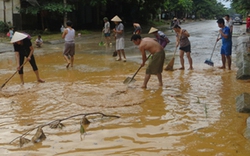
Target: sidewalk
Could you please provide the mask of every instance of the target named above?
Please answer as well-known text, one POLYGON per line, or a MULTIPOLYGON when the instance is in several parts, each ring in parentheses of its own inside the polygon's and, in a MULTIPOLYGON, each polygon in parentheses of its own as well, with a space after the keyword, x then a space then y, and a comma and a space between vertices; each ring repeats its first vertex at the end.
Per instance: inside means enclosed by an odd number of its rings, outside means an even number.
POLYGON ((9 52, 13 52, 14 51, 13 46, 11 43, 0 43, 0 48, 1 46, 0 51, 0 53, 9 52))

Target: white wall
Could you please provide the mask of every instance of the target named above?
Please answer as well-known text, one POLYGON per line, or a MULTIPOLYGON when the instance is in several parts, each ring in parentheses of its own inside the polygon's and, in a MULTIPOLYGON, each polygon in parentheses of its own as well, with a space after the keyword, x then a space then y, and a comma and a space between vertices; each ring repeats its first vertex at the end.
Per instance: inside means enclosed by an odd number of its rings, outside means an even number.
POLYGON ((12 25, 13 23, 13 13, 17 13, 18 15, 18 10, 15 8, 18 7, 20 8, 20 0, 0 0, 0 21, 9 22, 11 22, 12 25), (5 6, 5 12, 4 9, 4 4, 5 6), (5 21, 4 20, 5 17, 5 21))

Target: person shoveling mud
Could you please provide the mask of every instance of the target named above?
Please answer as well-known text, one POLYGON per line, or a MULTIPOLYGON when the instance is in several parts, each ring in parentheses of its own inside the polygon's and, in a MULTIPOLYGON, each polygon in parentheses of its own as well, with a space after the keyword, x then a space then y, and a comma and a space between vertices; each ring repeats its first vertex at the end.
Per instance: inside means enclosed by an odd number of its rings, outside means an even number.
POLYGON ((23 33, 17 32, 15 32, 10 42, 13 43, 17 62, 17 70, 20 76, 21 82, 23 84, 24 84, 23 75, 23 68, 24 64, 28 61, 29 61, 32 67, 34 72, 35 72, 37 79, 37 81, 42 83, 45 82, 45 81, 40 78, 38 70, 35 59, 33 53, 34 53, 34 49, 31 42, 30 38, 28 37, 29 35, 23 33), (25 63, 24 60, 26 56, 26 61, 25 63))
POLYGON ((143 82, 142 88, 147 88, 147 84, 151 76, 151 74, 157 75, 159 83, 159 87, 163 85, 162 80, 162 76, 163 66, 165 58, 165 53, 161 45, 153 39, 148 37, 142 39, 140 35, 134 34, 131 38, 131 42, 132 40, 135 45, 138 45, 142 55, 142 62, 141 66, 143 67, 144 66, 147 59, 146 55, 146 51, 148 51, 150 52, 152 56, 148 66, 146 70, 146 74, 144 80, 144 84, 143 82))

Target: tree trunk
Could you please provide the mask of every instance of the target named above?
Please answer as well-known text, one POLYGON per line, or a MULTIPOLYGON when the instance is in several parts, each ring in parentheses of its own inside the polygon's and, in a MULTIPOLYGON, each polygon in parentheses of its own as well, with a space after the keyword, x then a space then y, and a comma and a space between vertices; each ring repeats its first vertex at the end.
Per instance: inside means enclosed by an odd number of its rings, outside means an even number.
MULTIPOLYGON (((66 27, 67 17, 67 12, 65 12, 64 15, 64 27, 66 27)), ((65 8, 67 4, 67 0, 63 0, 64 4, 64 6, 65 8)))

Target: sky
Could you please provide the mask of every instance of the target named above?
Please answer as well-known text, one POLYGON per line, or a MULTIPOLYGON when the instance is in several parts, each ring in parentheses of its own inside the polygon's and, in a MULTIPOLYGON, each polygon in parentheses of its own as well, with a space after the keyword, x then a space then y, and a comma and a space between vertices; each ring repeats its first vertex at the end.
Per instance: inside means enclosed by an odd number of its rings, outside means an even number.
POLYGON ((217 0, 217 2, 221 2, 224 6, 225 4, 225 7, 230 8, 230 3, 232 2, 226 2, 223 0, 217 0))

